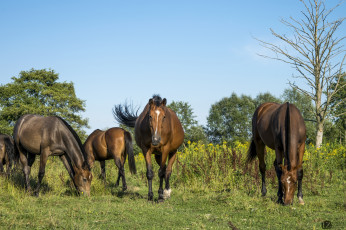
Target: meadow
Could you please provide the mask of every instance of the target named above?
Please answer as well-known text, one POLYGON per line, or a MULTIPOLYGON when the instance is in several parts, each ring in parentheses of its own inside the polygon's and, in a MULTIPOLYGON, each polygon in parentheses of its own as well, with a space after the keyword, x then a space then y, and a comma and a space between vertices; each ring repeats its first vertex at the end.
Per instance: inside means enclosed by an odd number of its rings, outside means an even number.
MULTIPOLYGON (((99 178, 100 168, 98 162, 93 169, 93 179, 90 197, 78 196, 64 167, 59 158, 50 157, 47 163, 46 171, 39 198, 25 192, 23 172, 18 168, 9 178, 0 176, 0 229, 7 229, 124 229, 157 229, 161 228, 172 229, 322 229, 323 221, 330 221, 333 229, 344 229, 346 225, 345 176, 346 146, 326 144, 318 150, 313 146, 307 146, 304 156, 304 167, 303 190, 305 205, 299 205, 296 197, 292 206, 284 206, 276 204, 277 180, 273 164, 275 157, 273 151, 267 149, 267 197, 261 197, 261 186, 257 160, 250 165, 244 165, 248 145, 237 142, 218 145, 195 143, 189 143, 180 150, 174 166, 171 181, 172 191, 171 198, 161 203, 157 202, 158 180, 157 176, 158 166, 154 164, 155 177, 153 181, 154 202, 147 201, 147 184, 145 162, 141 154, 136 157, 137 175, 130 175, 127 164, 125 168, 128 190, 123 192, 121 187, 115 187, 117 169, 113 161, 106 161, 107 180, 105 185, 99 178)), ((39 159, 36 159, 31 172, 31 185, 36 188, 39 159)))

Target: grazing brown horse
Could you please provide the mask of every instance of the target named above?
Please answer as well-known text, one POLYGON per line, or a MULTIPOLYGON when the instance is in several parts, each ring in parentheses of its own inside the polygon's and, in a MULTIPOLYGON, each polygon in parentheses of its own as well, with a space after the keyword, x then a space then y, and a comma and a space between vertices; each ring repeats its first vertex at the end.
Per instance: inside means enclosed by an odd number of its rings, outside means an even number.
POLYGON ((68 123, 61 118, 56 116, 44 117, 38 115, 28 114, 19 118, 14 127, 14 140, 16 148, 15 155, 16 159, 19 159, 22 164, 26 182, 26 187, 29 192, 31 190, 29 182, 29 178, 31 167, 35 160, 36 155, 40 155, 40 163, 38 177, 38 184, 35 193, 38 196, 41 183, 45 173, 45 167, 49 155, 59 156, 67 170, 78 192, 83 194, 90 195, 90 187, 92 178, 92 174, 87 160, 87 156, 80 140, 77 134, 68 123))
POLYGON ((141 114, 137 117, 127 105, 123 106, 119 105, 115 107, 113 111, 115 119, 120 123, 130 127, 135 127, 135 137, 137 145, 142 149, 146 162, 148 185, 149 189, 148 196, 148 200, 153 200, 152 181, 154 174, 152 169, 151 156, 153 153, 155 156, 155 160, 160 166, 158 174, 160 179, 160 186, 158 191, 159 197, 159 202, 169 197, 171 192, 169 181, 172 170, 172 166, 176 158, 176 154, 177 150, 184 140, 184 132, 180 122, 175 112, 166 106, 166 99, 161 99, 159 95, 154 95, 149 101, 141 114), (165 179, 165 189, 163 192, 163 179, 165 179), (168 159, 168 164, 166 168, 167 157, 168 159))
POLYGON ((282 203, 286 205, 292 204, 295 191, 297 187, 297 180, 298 182, 298 194, 297 194, 300 204, 304 204, 302 190, 302 186, 303 170, 302 165, 305 146, 306 134, 306 130, 304 120, 299 111, 294 105, 287 102, 286 104, 268 103, 261 104, 256 110, 253 116, 252 123, 252 141, 248 152, 247 161, 249 163, 257 156, 259 159, 259 165, 262 178, 262 195, 266 196, 265 175, 266 167, 264 158, 265 154, 265 145, 274 150, 275 150, 276 156, 274 163, 278 179, 279 186, 278 191, 278 203, 282 203))
POLYGON ((13 163, 14 153, 14 144, 13 139, 11 136, 3 134, 0 134, 0 173, 4 173, 4 170, 3 165, 5 164, 7 165, 6 174, 9 174, 13 163))
POLYGON ((124 165, 126 160, 126 154, 128 157, 128 161, 130 172, 135 175, 136 171, 136 167, 133 151, 132 140, 131 134, 125 130, 121 128, 111 128, 106 131, 102 131, 98 129, 91 133, 84 144, 84 147, 89 159, 89 164, 92 168, 95 160, 100 161, 101 171, 101 176, 105 182, 106 175, 105 170, 105 160, 114 159, 115 163, 118 168, 118 177, 116 182, 116 186, 118 186, 121 178, 122 178, 123 190, 126 190, 127 188, 125 177, 124 165))

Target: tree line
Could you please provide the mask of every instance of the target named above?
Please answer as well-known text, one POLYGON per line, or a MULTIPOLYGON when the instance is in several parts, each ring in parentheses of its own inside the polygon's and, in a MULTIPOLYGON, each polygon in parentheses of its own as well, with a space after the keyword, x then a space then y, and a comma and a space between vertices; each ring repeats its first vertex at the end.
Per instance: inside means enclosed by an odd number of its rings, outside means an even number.
MULTIPOLYGON (((305 86, 298 85, 294 82, 289 81, 291 88, 285 90, 278 99, 269 93, 260 94, 254 98, 244 95, 238 95, 234 93, 211 106, 205 127, 198 125, 190 105, 186 102, 173 102, 169 105, 176 111, 183 124, 186 134, 186 140, 218 143, 222 141, 244 141, 250 138, 251 117, 252 113, 259 104, 266 101, 282 102, 287 101, 296 105, 300 110, 306 122, 308 142, 314 142, 316 147, 320 147, 325 136, 324 141, 345 143, 346 129, 346 87, 344 65, 346 58, 346 53, 344 45, 345 36, 339 30, 346 17, 334 19, 330 17, 335 9, 342 4, 342 1, 330 10, 325 7, 325 0, 301 0, 302 7, 301 18, 297 17, 281 20, 282 25, 290 31, 288 35, 276 33, 274 29, 269 29, 276 40, 272 43, 256 38, 260 45, 272 52, 272 56, 259 54, 264 57, 284 62, 294 68, 296 72, 293 78, 303 79, 305 86)), ((86 135, 82 128, 88 127, 88 121, 79 115, 85 110, 85 101, 81 100, 76 97, 72 83, 57 83, 58 75, 52 70, 33 70, 27 71, 21 71, 19 78, 12 77, 13 82, 0 87, 0 132, 10 133, 15 121, 24 113, 35 113, 45 115, 59 115, 67 120, 83 139, 86 135)))
MULTIPOLYGON (((313 104, 311 98, 294 88, 285 89, 281 97, 276 97, 268 92, 259 94, 255 98, 245 95, 238 95, 234 93, 211 105, 207 121, 205 125, 200 125, 197 120, 192 107, 188 102, 180 101, 172 101, 168 106, 176 112, 181 122, 185 132, 185 142, 221 143, 224 141, 231 143, 235 141, 245 142, 250 140, 251 136, 251 124, 252 116, 256 108, 263 102, 273 102, 282 103, 287 101, 296 105, 303 115, 307 129, 307 143, 314 143, 316 132, 316 123, 314 113, 315 109, 313 104)), ((58 82, 58 74, 53 70, 49 70, 43 69, 39 70, 31 69, 32 70, 20 72, 18 77, 12 77, 12 82, 0 86, 0 132, 7 134, 12 135, 13 127, 18 118, 23 115, 29 113, 38 114, 46 116, 54 115, 59 116, 67 120, 76 131, 83 141, 88 137, 84 128, 88 128, 88 119, 82 117, 81 112, 85 112, 85 102, 76 96, 73 83, 62 82, 58 82)), ((345 143, 346 121, 346 115, 342 113, 346 110, 341 106, 336 106, 329 119, 325 123, 325 142, 338 142, 345 143)), ((333 103, 337 104, 346 97, 346 93, 345 88, 338 92, 334 98, 333 103)), ((341 79, 345 85, 345 76, 341 79)))

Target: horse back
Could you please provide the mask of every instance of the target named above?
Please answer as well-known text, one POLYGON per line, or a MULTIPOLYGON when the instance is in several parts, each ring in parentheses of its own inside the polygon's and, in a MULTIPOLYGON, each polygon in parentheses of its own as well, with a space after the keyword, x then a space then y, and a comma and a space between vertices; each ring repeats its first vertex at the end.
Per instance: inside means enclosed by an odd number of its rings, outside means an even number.
POLYGON ((14 129, 14 139, 17 144, 29 152, 33 154, 39 154, 42 148, 50 147, 52 152, 56 151, 60 153, 63 151, 62 147, 63 137, 63 133, 66 129, 60 120, 56 117, 45 117, 37 115, 29 114, 21 117, 17 122, 14 129))
POLYGON ((107 130, 105 134, 106 144, 107 144, 108 156, 109 158, 113 158, 114 155, 116 155, 120 156, 125 150, 125 130, 121 128, 115 127, 107 130))
POLYGON ((123 152, 125 147, 124 129, 120 128, 111 128, 106 131, 96 130, 90 134, 85 143, 84 147, 88 155, 98 161, 111 159, 115 158, 113 156, 114 152, 123 152))
POLYGON ((270 148, 275 149, 275 135, 272 129, 273 121, 273 115, 278 107, 280 106, 280 104, 274 103, 262 103, 256 110, 253 116, 252 122, 254 138, 258 141, 262 141, 264 144, 270 148))

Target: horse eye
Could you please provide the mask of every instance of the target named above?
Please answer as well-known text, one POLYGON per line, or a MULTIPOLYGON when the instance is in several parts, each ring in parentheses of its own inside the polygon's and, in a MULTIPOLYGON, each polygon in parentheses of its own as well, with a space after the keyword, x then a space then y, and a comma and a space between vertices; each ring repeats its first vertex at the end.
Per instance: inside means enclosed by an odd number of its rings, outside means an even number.
POLYGON ((83 178, 83 182, 87 182, 87 179, 85 178, 83 178))

